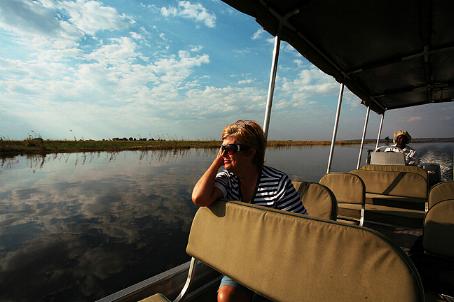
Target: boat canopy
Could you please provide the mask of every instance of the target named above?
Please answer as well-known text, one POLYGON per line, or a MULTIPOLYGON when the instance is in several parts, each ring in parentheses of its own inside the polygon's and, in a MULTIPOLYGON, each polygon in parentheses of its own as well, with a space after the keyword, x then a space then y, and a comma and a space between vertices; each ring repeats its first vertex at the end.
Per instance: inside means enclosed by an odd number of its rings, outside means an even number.
POLYGON ((274 36, 278 36, 292 46, 313 64, 345 85, 376 113, 381 114, 387 110, 431 103, 454 101, 454 23, 451 16, 454 11, 454 1, 402 0, 359 1, 355 0, 305 0, 301 1, 289 0, 222 0, 234 8, 255 18, 264 29, 274 36))

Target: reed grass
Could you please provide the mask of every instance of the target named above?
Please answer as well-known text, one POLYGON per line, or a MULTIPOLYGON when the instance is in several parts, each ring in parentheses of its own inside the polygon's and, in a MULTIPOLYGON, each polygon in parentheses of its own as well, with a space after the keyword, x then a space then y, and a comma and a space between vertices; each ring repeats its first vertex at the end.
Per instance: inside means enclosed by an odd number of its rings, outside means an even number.
MULTIPOLYGON (((220 145, 220 141, 214 140, 45 140, 41 138, 32 138, 30 137, 24 140, 10 140, 0 139, 0 157, 7 157, 26 154, 41 154, 81 152, 115 152, 131 150, 161 150, 178 149, 201 148, 218 148, 220 145)), ((301 140, 271 140, 267 142, 267 147, 317 146, 330 145, 331 141, 301 140)), ((431 138, 429 139, 413 139, 413 142, 454 142, 454 138, 431 138)), ((335 145, 349 145, 360 144, 361 140, 338 140, 335 145)), ((364 143, 375 143, 374 139, 367 139, 364 143)), ((385 140, 380 140, 382 144, 386 142, 385 140)))
MULTIPOLYGON (((0 140, 0 156, 12 156, 26 154, 40 154, 82 152, 97 152, 101 151, 110 152, 116 152, 130 150, 159 150, 178 149, 201 148, 216 148, 220 146, 220 141, 212 140, 203 141, 201 140, 162 140, 146 141, 94 140, 46 140, 35 138, 34 139, 18 140, 0 140)), ((329 145, 331 141, 269 140, 267 146, 271 147, 309 146, 322 145, 329 145)), ((337 144, 359 144, 360 140, 346 140, 344 141, 338 141, 337 144)))

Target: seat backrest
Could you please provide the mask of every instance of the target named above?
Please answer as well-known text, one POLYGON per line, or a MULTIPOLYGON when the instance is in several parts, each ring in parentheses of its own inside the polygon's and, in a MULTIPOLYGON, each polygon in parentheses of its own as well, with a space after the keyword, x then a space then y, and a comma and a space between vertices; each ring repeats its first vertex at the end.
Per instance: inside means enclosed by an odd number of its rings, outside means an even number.
POLYGON ((412 198, 427 199, 428 184, 427 179, 417 173, 409 172, 387 171, 365 170, 360 169, 351 171, 351 173, 358 175, 364 182, 367 193, 382 194, 384 195, 399 196, 412 198))
POLYGON ((320 179, 319 183, 329 188, 333 192, 338 203, 365 204, 365 187, 360 177, 356 175, 349 173, 342 173, 332 172, 327 174, 326 174, 320 179))
POLYGON ((418 174, 422 176, 426 179, 428 178, 428 174, 427 171, 419 167, 415 166, 390 165, 377 165, 369 164, 371 165, 366 165, 361 167, 360 169, 362 170, 383 171, 406 172, 410 172, 418 174))
POLYGON ((424 222, 424 231, 423 242, 424 250, 428 252, 439 256, 448 257, 454 259, 454 198, 451 199, 440 201, 433 205, 426 214, 424 222))
POLYGON ((274 301, 361 301, 367 299, 371 301, 424 301, 424 296, 421 280, 413 264, 401 249, 375 231, 365 228, 340 224, 335 222, 238 202, 216 202, 212 206, 199 208, 193 221, 187 245, 187 253, 265 297, 274 301))
POLYGON ((451 181, 447 182, 443 182, 436 185, 432 187, 429 194, 428 203, 429 208, 430 208, 439 202, 450 199, 454 199, 454 181, 451 181))
POLYGON ((301 194, 301 199, 310 216, 325 219, 332 220, 336 220, 337 216, 337 204, 336 199, 333 193, 326 187, 322 185, 317 183, 297 181, 291 181, 297 191, 301 194))
POLYGON ((370 155, 371 156, 370 161, 371 164, 380 165, 405 165, 405 156, 403 153, 397 152, 371 152, 370 155))

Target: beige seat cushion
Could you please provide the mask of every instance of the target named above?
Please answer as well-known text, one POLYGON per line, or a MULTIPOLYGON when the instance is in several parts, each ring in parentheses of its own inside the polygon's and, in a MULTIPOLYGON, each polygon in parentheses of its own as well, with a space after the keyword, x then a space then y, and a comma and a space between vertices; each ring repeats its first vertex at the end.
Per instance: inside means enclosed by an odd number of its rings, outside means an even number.
POLYGON ((424 222, 424 230, 423 245, 425 250, 433 254, 453 258, 454 260, 454 199, 449 200, 445 200, 437 203, 428 210, 424 222))
POLYGON ((308 212, 309 216, 325 219, 336 220, 337 214, 337 203, 333 193, 326 187, 317 183, 306 182, 296 181, 292 181, 295 188, 301 195, 301 199, 308 212))
POLYGON ((443 182, 436 185, 430 190, 428 202, 429 202, 429 208, 433 207, 438 202, 450 199, 454 199, 454 181, 451 181, 447 182, 443 182))
POLYGON ((379 234, 369 229, 341 224, 326 220, 235 202, 217 202, 209 208, 202 207, 197 212, 192 225, 186 253, 200 260, 271 300, 286 302, 292 301, 424 301, 421 281, 413 264, 401 250, 379 234))
POLYGON ((353 174, 349 173, 330 173, 325 175, 320 179, 319 183, 329 188, 334 194, 339 205, 341 203, 363 204, 365 197, 365 188, 363 183, 361 179, 357 176, 353 174))
POLYGON ((154 295, 141 300, 139 301, 142 302, 172 302, 160 293, 158 293, 154 295))
POLYGON ((386 195, 407 197, 414 198, 427 199, 427 188, 428 186, 427 179, 419 174, 411 172, 384 171, 366 170, 360 170, 352 170, 351 173, 359 176, 365 184, 366 192, 371 193, 386 195))
POLYGON ((323 176, 320 180, 320 184, 324 185, 330 189, 334 194, 337 201, 338 209, 338 218, 344 220, 354 220, 361 225, 362 209, 364 209, 365 197, 365 188, 361 179, 356 175, 349 173, 336 173, 332 172, 323 176))
POLYGON ((372 164, 370 165, 366 165, 360 168, 362 170, 382 171, 401 172, 410 172, 418 174, 422 176, 426 179, 427 179, 427 171, 419 167, 415 166, 405 166, 397 165, 399 166, 393 165, 376 165, 372 164))

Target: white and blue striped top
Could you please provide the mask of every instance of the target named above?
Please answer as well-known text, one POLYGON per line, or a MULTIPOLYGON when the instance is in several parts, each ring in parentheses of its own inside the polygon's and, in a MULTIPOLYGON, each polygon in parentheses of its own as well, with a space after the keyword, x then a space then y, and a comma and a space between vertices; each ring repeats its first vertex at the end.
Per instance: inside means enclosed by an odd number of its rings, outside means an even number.
MULTIPOLYGON (((287 174, 270 167, 264 166, 262 169, 256 190, 251 203, 254 204, 297 213, 308 214, 300 198, 299 194, 294 188, 287 174)), ((234 173, 224 170, 218 173, 215 180, 215 186, 220 189, 223 193, 225 200, 237 200, 242 201, 239 178, 234 173)))

